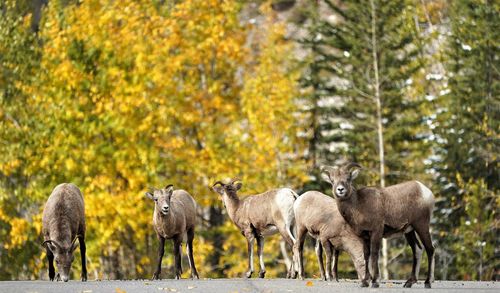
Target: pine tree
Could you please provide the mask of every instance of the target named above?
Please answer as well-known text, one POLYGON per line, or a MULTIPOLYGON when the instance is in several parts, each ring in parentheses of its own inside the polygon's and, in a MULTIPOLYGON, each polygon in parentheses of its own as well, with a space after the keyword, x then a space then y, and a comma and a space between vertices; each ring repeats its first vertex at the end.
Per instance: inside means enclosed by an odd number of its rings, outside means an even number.
POLYGON ((344 1, 336 3, 326 0, 320 4, 321 16, 316 23, 311 25, 307 37, 303 42, 311 51, 313 56, 304 84, 312 89, 310 110, 316 118, 312 124, 311 155, 315 165, 333 162, 341 158, 359 162, 365 167, 366 172, 365 183, 382 186, 399 182, 424 173, 424 159, 429 153, 429 146, 426 139, 429 134, 423 118, 428 109, 423 93, 413 88, 413 79, 422 72, 424 61, 421 54, 423 44, 416 28, 414 18, 416 13, 411 1, 372 1, 368 3, 356 1, 344 1))
POLYGON ((451 278, 463 278, 486 279, 494 266, 494 247, 499 245, 494 222, 498 223, 498 195, 500 183, 499 162, 498 156, 500 149, 498 141, 500 123, 500 88, 498 67, 499 63, 500 17, 500 5, 491 1, 461 0, 455 1, 450 5, 450 33, 446 50, 444 54, 447 61, 447 87, 442 91, 448 93, 439 99, 440 113, 437 120, 436 134, 439 145, 437 160, 439 168, 439 179, 445 199, 437 206, 442 213, 441 218, 446 219, 438 222, 447 255, 454 256, 449 274, 451 278))

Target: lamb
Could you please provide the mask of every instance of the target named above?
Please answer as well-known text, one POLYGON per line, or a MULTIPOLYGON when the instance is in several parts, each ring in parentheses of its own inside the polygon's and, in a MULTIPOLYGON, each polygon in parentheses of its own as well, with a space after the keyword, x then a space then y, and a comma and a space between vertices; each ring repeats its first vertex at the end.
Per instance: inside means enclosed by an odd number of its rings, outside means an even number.
POLYGON ((87 281, 86 257, 85 234, 86 225, 85 220, 84 202, 82 194, 78 187, 70 183, 63 183, 55 187, 48 199, 43 210, 42 223, 42 232, 44 240, 42 246, 46 249, 49 271, 49 279, 52 281, 61 279, 66 283, 69 279, 71 265, 74 259, 73 253, 77 247, 75 242, 78 238, 80 248, 82 268, 81 277, 81 281, 87 281), (56 278, 53 261, 55 260, 58 273, 56 278))
POLYGON ((305 238, 307 234, 316 239, 316 251, 322 279, 331 281, 337 278, 337 265, 339 249, 343 249, 347 251, 354 263, 359 278, 363 280, 365 272, 365 267, 363 255, 363 240, 357 235, 354 232, 341 215, 334 199, 320 192, 314 191, 308 191, 300 196, 294 203, 294 208, 296 227, 296 241, 294 245, 294 255, 298 264, 298 270, 300 278, 304 279, 305 275, 303 265, 303 247, 305 238), (326 264, 327 272, 325 277, 325 270, 323 267, 322 251, 324 248, 326 255, 326 264), (333 251, 334 265, 331 270, 332 255, 333 251))
MULTIPOLYGON (((257 241, 258 253, 260 265, 259 277, 264 278, 266 272, 263 257, 264 237, 273 234, 280 233, 284 240, 289 246, 293 246, 295 239, 292 231, 294 222, 293 204, 298 195, 292 190, 288 188, 274 189, 261 194, 248 196, 243 199, 238 198, 237 191, 243 186, 239 179, 232 179, 229 183, 225 184, 220 181, 215 182, 212 187, 214 191, 221 195, 229 216, 234 223, 240 230, 247 240, 248 256, 248 270, 245 275, 249 279, 254 271, 253 260, 253 244, 255 239, 257 241)), ((293 263, 288 270, 287 277, 292 277, 293 267, 293 263)))
MULTIPOLYGON (((411 276, 403 286, 408 288, 417 282, 417 277, 420 265, 421 245, 417 238, 417 234, 424 245, 428 258, 428 272, 424 287, 430 288, 434 278, 434 250, 429 229, 434 203, 434 197, 430 189, 418 181, 410 181, 383 188, 368 187, 357 189, 351 183, 357 176, 361 167, 358 163, 351 163, 338 167, 326 166, 322 168, 324 179, 332 185, 332 190, 341 214, 354 230, 356 234, 364 238, 364 252, 366 267, 370 269, 372 280, 372 287, 378 287, 378 259, 380 244, 383 237, 388 237, 403 233, 413 252, 413 263, 411 276)), ((361 286, 367 287, 370 274, 366 274, 361 286)))
POLYGON ((175 279, 180 279, 182 274, 181 257, 182 242, 185 236, 187 236, 187 244, 186 246, 191 274, 191 278, 199 279, 198 273, 195 266, 193 255, 193 243, 196 219, 196 203, 192 196, 184 190, 174 190, 173 185, 167 185, 164 189, 156 190, 152 192, 146 192, 146 196, 155 202, 155 206, 153 216, 153 224, 159 240, 157 268, 153 275, 152 280, 160 279, 161 269, 161 264, 164 253, 165 239, 172 239, 174 244, 173 248, 174 252, 174 267, 175 279))

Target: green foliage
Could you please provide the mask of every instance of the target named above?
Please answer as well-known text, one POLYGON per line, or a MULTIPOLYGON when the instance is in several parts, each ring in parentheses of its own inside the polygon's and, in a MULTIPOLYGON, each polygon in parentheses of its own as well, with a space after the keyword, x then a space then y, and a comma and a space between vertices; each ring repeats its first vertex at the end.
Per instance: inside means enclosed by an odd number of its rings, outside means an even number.
POLYGON ((450 273, 454 278, 475 279, 491 279, 491 273, 498 264, 494 260, 494 253, 490 245, 498 242, 498 196, 500 183, 499 162, 498 155, 500 151, 498 141, 500 125, 500 102, 498 98, 500 90, 498 67, 500 34, 497 28, 500 23, 499 5, 486 1, 475 1, 463 0, 454 2, 450 7, 451 30, 444 54, 446 58, 447 80, 443 92, 447 93, 438 99, 439 106, 435 132, 437 137, 436 161, 438 168, 438 178, 444 198, 438 205, 438 226, 446 255, 457 255, 451 260, 450 273), (486 242, 485 246, 477 245, 486 242))
MULTIPOLYGON (((333 161, 343 156, 361 163, 370 173, 369 183, 374 185, 377 181, 378 157, 374 79, 371 36, 371 14, 369 5, 355 1, 346 1, 340 7, 326 1, 334 17, 329 19, 318 19, 310 24, 308 37, 302 41, 311 51, 311 60, 303 84, 311 89, 311 95, 308 99, 310 111, 315 120, 312 122, 311 155, 315 166, 333 161)), ((379 74, 381 78, 382 117, 384 132, 384 141, 388 174, 386 179, 390 183, 400 182, 416 173, 423 173, 424 166, 422 160, 429 152, 429 144, 424 141, 429 132, 421 116, 429 112, 424 97, 424 91, 415 87, 412 82, 420 79, 423 73, 422 68, 425 60, 421 57, 422 41, 416 30, 413 19, 415 12, 409 1, 376 1, 377 13, 376 33, 379 74)))

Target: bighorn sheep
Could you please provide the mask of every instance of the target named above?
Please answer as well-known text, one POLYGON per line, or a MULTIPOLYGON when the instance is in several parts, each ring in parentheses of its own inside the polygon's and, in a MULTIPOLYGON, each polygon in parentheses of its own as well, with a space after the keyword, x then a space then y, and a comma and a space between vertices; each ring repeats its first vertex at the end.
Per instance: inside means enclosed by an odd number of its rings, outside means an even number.
POLYGON ((186 246, 191 274, 191 278, 199 278, 195 265, 193 255, 193 242, 196 218, 196 202, 189 193, 183 190, 174 190, 173 185, 168 185, 163 189, 146 192, 146 196, 155 202, 155 206, 153 216, 153 224, 159 240, 157 268, 152 277, 153 280, 160 279, 162 258, 164 254, 165 239, 172 239, 174 246, 174 267, 175 279, 180 279, 182 274, 181 255, 182 243, 184 236, 187 236, 187 244, 186 246))
MULTIPOLYGON (((350 163, 339 167, 332 167, 326 166, 321 169, 324 179, 332 185, 332 190, 341 214, 357 234, 365 238, 364 249, 366 268, 370 268, 372 279, 372 287, 378 287, 378 259, 380 244, 383 237, 390 237, 403 232, 413 252, 413 263, 411 276, 406 282, 404 286, 409 288, 416 282, 420 265, 420 259, 422 252, 421 245, 416 235, 418 235, 424 246, 428 257, 428 272, 425 287, 430 289, 434 276, 434 247, 432 243, 429 227, 434 203, 434 197, 430 189, 418 181, 410 181, 384 188, 368 187, 357 189, 351 183, 357 176, 361 167, 358 163, 350 163)), ((366 274, 361 286, 368 287, 369 274, 366 274)))
POLYGON ((80 249, 82 268, 81 278, 82 282, 87 280, 85 237, 85 217, 83 197, 78 187, 70 183, 64 183, 55 187, 45 205, 42 218, 42 230, 44 241, 42 245, 46 250, 49 269, 49 278, 52 282, 56 276, 53 261, 55 260, 58 273, 56 280, 68 281, 70 272, 71 265, 74 259, 73 253, 76 248, 76 240, 78 237, 80 249))
POLYGON ((345 249, 350 255, 360 279, 364 279, 365 269, 365 265, 363 255, 363 240, 358 236, 354 232, 341 215, 334 199, 320 192, 314 191, 308 191, 300 196, 294 203, 294 208, 296 228, 297 233, 294 248, 294 255, 297 259, 299 275, 302 280, 305 276, 303 265, 303 245, 307 233, 316 239, 316 252, 322 280, 337 280, 337 265, 339 249, 345 249), (325 249, 326 257, 326 266, 327 272, 325 277, 325 270, 323 266, 322 250, 325 249), (333 257, 333 269, 331 264, 332 260, 332 252, 334 252, 333 257))
MULTIPOLYGON (((248 256, 248 270, 245 277, 250 278, 254 270, 253 261, 253 246, 254 240, 257 240, 258 253, 260 265, 259 277, 264 278, 266 272, 263 258, 264 236, 272 235, 279 232, 285 241, 292 247, 295 241, 295 238, 292 231, 294 222, 293 204, 297 195, 292 189, 285 188, 270 190, 264 193, 256 195, 248 196, 240 200, 236 192, 243 186, 239 179, 232 179, 229 183, 225 184, 220 181, 215 182, 212 187, 214 191, 221 195, 229 216, 234 223, 241 231, 247 240, 248 256)), ((292 277, 293 266, 293 262, 288 271, 287 277, 292 277)))

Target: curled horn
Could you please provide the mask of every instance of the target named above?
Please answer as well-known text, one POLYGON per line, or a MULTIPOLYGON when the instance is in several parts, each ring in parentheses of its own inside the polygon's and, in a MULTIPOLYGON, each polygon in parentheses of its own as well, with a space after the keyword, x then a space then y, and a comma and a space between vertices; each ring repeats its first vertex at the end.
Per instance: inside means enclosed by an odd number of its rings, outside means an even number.
POLYGON ((214 187, 219 184, 219 185, 224 186, 224 185, 221 181, 217 181, 211 186, 214 187))
POLYGON ((320 168, 320 172, 322 173, 327 172, 329 173, 332 172, 339 169, 338 168, 337 166, 330 166, 324 165, 320 168))
POLYGON ((49 243, 55 246, 59 249, 61 249, 61 247, 56 241, 52 240, 45 240, 42 244, 42 246, 47 247, 46 244, 49 243))
POLYGON ((169 184, 163 189, 170 189, 168 188, 173 187, 173 184, 169 184))
POLYGON ((231 179, 229 183, 230 184, 235 184, 233 183, 237 182, 242 180, 236 177, 232 179, 231 179))
POLYGON ((359 164, 354 162, 350 162, 350 163, 345 164, 342 169, 346 171, 348 171, 352 168, 357 168, 362 169, 362 166, 359 164))

